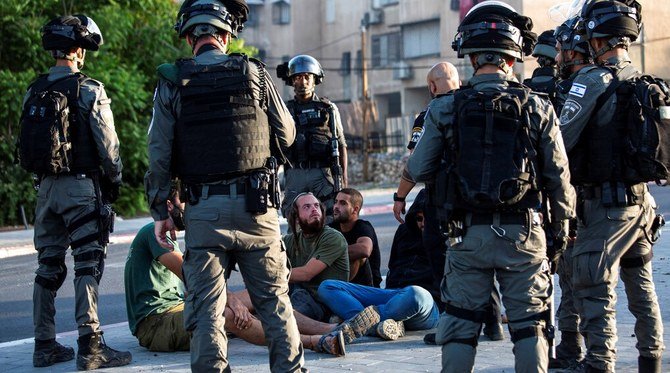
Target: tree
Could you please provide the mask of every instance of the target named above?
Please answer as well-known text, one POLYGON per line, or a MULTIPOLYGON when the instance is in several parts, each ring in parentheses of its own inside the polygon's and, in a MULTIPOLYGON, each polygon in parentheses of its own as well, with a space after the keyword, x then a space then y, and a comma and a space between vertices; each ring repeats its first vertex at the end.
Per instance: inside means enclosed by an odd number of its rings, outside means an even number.
MULTIPOLYGON (((36 197, 31 177, 14 162, 15 139, 18 133, 22 99, 28 86, 39 74, 47 71, 54 61, 41 47, 40 28, 49 20, 61 14, 85 14, 94 19, 103 33, 104 43, 98 52, 87 52, 86 63, 83 71, 88 75, 103 82, 110 98, 117 132, 121 143, 121 154, 124 165, 124 185, 115 207, 121 215, 131 216, 148 211, 143 189, 143 177, 147 168, 146 135, 151 117, 153 92, 157 81, 156 67, 163 63, 192 55, 184 40, 179 40, 173 26, 179 7, 178 2, 163 0, 90 0, 86 1, 62 0, 1 0, 0 5, 0 38, 3 42, 0 51, 0 110, 0 123, 4 124, 0 129, 0 198, 7 207, 0 212, 0 225, 15 225, 21 222, 20 206, 25 206, 29 221, 33 220, 32 211, 36 197)), ((245 46, 243 40, 237 39, 231 43, 231 51, 239 51, 252 55, 257 53, 256 48, 245 46)))

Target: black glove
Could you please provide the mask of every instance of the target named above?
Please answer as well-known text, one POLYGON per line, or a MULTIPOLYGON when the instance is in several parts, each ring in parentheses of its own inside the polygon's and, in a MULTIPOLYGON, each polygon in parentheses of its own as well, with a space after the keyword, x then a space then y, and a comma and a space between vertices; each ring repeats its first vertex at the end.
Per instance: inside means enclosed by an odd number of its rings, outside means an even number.
POLYGON ((547 242, 547 257, 549 261, 551 274, 556 273, 558 262, 561 256, 567 248, 569 240, 569 223, 567 219, 559 222, 552 223, 550 235, 551 235, 551 242, 547 242))
POLYGON ((112 204, 118 199, 120 190, 121 184, 120 182, 113 182, 103 177, 100 184, 102 200, 103 200, 103 204, 112 204))

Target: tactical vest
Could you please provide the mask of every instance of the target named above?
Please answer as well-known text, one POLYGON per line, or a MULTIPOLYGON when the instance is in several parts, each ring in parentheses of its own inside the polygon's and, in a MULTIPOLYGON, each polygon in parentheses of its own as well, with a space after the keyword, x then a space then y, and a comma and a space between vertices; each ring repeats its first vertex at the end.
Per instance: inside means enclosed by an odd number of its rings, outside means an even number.
POLYGON ((91 79, 84 74, 79 72, 69 77, 62 78, 56 82, 48 80, 48 74, 39 75, 38 79, 30 86, 31 95, 47 90, 60 92, 67 97, 68 102, 69 116, 68 137, 72 147, 71 151, 68 154, 69 173, 84 173, 98 170, 100 163, 96 149, 88 119, 90 112, 81 112, 79 109, 80 87, 86 81, 91 79))
POLYGON ((543 93, 547 94, 555 110, 560 113, 558 110, 557 93, 557 89, 558 77, 555 69, 551 67, 540 67, 535 70, 531 78, 523 81, 523 84, 529 87, 535 92, 543 93), (546 78, 541 80, 535 78, 546 78), (552 78, 550 79, 544 80, 547 78, 552 78))
POLYGON ((455 115, 452 136, 446 140, 449 146, 445 156, 450 172, 449 178, 450 190, 448 194, 457 196, 452 206, 457 210, 469 212, 518 211, 530 208, 537 208, 540 204, 540 195, 537 186, 537 147, 531 131, 528 103, 530 89, 514 82, 508 82, 509 87, 503 91, 489 90, 481 91, 468 86, 458 90, 454 96, 455 115))
POLYGON ((212 65, 199 65, 192 59, 179 60, 176 65, 179 71, 178 87, 181 100, 181 111, 175 127, 174 154, 173 164, 174 172, 186 183, 205 183, 228 179, 264 167, 270 154, 270 130, 267 115, 256 92, 261 88, 254 89, 254 85, 262 88, 262 83, 256 82, 250 72, 247 56, 233 55, 223 63, 212 65))
POLYGON ((295 100, 290 100, 287 105, 295 121, 296 127, 296 140, 290 150, 290 159, 292 163, 297 164, 308 161, 318 161, 327 162, 331 159, 332 153, 330 142, 332 138, 331 123, 330 124, 332 114, 330 102, 325 99, 318 101, 313 100, 306 103, 299 103, 295 100))

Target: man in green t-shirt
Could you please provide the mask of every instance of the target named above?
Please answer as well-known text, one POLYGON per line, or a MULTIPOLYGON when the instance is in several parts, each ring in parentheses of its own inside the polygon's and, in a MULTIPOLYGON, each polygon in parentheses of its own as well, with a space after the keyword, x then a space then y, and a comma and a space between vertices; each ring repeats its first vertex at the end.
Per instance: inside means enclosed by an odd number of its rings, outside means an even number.
POLYGON ((325 207, 312 193, 307 192, 298 195, 292 203, 288 218, 290 233, 283 237, 288 257, 293 268, 289 278, 291 302, 295 310, 315 320, 325 321, 329 315, 328 309, 317 299, 317 290, 322 281, 329 279, 348 281, 349 273, 348 245, 343 235, 336 230, 325 225, 325 207))
MULTIPOLYGON (((126 261, 124 277, 127 311, 130 331, 138 340, 140 345, 152 351, 188 351, 190 346, 190 334, 185 330, 183 321, 184 295, 181 288, 183 256, 176 242, 173 242, 174 251, 167 250, 159 245, 154 236, 154 222, 141 228, 132 243, 126 261)), ((261 323, 250 312, 250 301, 232 292, 227 292, 227 302, 225 312, 225 330, 231 332, 248 342, 259 345, 267 345, 261 323)), ((325 335, 332 329, 332 325, 316 322, 296 313, 299 330, 311 333, 306 335, 301 334, 302 345, 316 351, 342 356, 345 352, 342 335, 325 335)), ((179 201, 178 197, 174 191, 168 203, 168 210, 177 230, 183 230, 183 205, 179 201)))

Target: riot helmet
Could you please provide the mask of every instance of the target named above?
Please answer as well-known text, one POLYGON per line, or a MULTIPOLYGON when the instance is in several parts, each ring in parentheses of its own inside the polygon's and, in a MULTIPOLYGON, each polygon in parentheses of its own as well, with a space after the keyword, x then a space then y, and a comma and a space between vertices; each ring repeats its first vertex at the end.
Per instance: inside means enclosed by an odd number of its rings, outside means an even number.
POLYGON ((59 51, 68 55, 71 48, 80 47, 88 50, 97 51, 103 43, 103 38, 100 30, 96 23, 90 18, 84 15, 67 15, 55 18, 50 21, 41 28, 43 48, 48 51, 59 51))
POLYGON ((523 56, 531 54, 536 40, 536 34, 532 32, 532 20, 517 13, 513 7, 501 1, 490 0, 482 2, 473 7, 466 15, 459 26, 451 48, 458 52, 458 57, 462 59, 465 55, 483 53, 487 55, 479 64, 489 63, 496 64, 501 60, 500 54, 515 58, 519 61, 523 61, 523 56), (497 54, 499 58, 491 58, 497 54))
MULTIPOLYGON (((628 48, 631 42, 636 40, 639 35, 641 28, 641 5, 635 0, 623 0, 619 1, 609 0, 592 0, 586 2, 583 7, 581 14, 585 27, 588 39, 599 38, 607 38, 607 45, 597 51, 592 50, 590 54, 596 59, 616 47, 628 48)), ((588 48, 592 49, 591 44, 588 48)))
POLYGON ((561 60, 558 67, 560 76, 567 79, 571 75, 570 66, 585 64, 589 63, 590 50, 587 36, 583 21, 577 16, 569 19, 556 28, 554 35, 560 48, 561 60), (566 51, 573 51, 581 54, 584 58, 580 59, 575 58, 569 61, 566 60, 566 51))
POLYGON ((532 56, 536 57, 539 65, 543 67, 548 66, 552 66, 555 64, 556 46, 556 39, 554 36, 554 30, 548 30, 543 32, 539 35, 537 43, 533 49, 532 56))
POLYGON ((287 78, 290 85, 294 76, 298 74, 307 73, 314 75, 315 85, 319 84, 323 81, 324 75, 323 69, 318 61, 314 57, 307 55, 298 55, 291 59, 288 63, 287 78))
POLYGON ((178 13, 177 21, 174 27, 178 33, 179 37, 183 38, 190 33, 196 38, 202 35, 214 35, 221 31, 225 31, 229 33, 234 37, 243 29, 244 22, 246 22, 249 10, 245 0, 185 0, 178 13))

